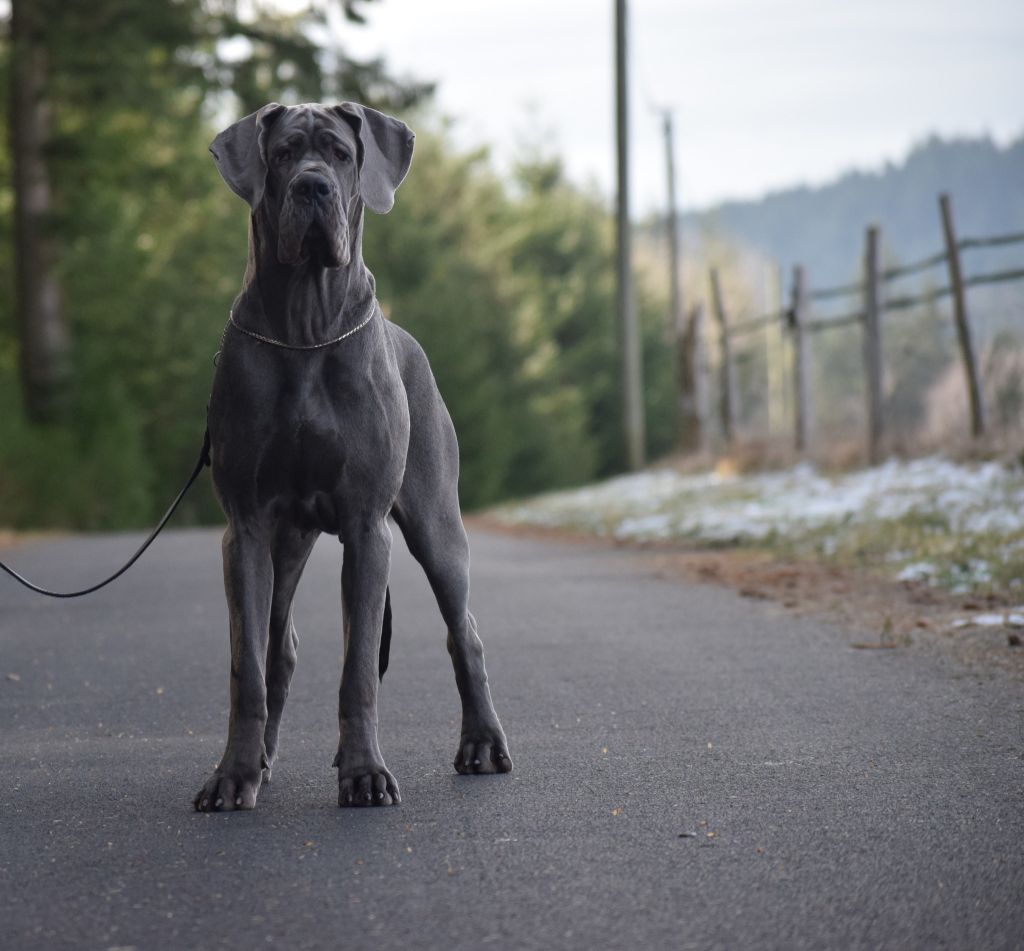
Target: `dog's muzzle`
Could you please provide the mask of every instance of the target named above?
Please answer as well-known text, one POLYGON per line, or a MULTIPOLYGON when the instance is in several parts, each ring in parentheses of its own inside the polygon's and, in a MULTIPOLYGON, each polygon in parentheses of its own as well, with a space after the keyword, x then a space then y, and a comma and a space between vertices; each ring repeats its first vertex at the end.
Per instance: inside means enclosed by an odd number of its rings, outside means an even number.
POLYGON ((278 257, 281 262, 294 266, 309 260, 316 260, 325 267, 341 267, 349 264, 351 256, 348 239, 348 224, 337 187, 328 177, 314 170, 307 170, 296 175, 288 185, 281 210, 278 233, 278 257))

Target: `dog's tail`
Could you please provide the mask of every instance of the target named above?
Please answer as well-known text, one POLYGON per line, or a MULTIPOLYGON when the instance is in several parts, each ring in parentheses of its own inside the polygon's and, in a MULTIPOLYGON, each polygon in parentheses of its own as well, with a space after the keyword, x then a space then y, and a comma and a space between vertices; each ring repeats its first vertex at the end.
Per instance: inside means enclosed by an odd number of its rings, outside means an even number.
POLYGON ((392 613, 389 587, 386 587, 382 631, 379 654, 379 676, 381 681, 388 667, 392 632, 392 613))

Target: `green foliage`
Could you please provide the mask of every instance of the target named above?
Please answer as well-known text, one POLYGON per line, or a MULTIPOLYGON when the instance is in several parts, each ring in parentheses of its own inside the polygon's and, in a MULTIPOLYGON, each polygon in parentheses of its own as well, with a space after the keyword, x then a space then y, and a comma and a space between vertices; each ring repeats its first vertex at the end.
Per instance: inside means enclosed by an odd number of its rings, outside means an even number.
POLYGON ((9 410, 0 416, 0 521, 14 528, 70 526, 86 529, 108 528, 121 525, 139 525, 151 518, 151 468, 143 453, 143 437, 138 409, 125 400, 119 413, 96 415, 102 408, 98 400, 91 403, 77 415, 75 428, 55 425, 30 426, 19 411, 21 400, 11 348, 7 347, 0 361, 0 403, 9 410))
MULTIPOLYGON (((239 114, 270 100, 329 99, 344 85, 345 95, 397 110, 423 94, 423 84, 394 82, 378 63, 356 64, 316 42, 319 12, 285 18, 256 3, 256 19, 243 20, 230 0, 186 0, 164 5, 147 21, 143 0, 96 0, 87 12, 71 10, 47 39, 55 66, 51 92, 57 117, 50 165, 59 203, 53 226, 60 242, 60 280, 73 342, 72 417, 62 425, 30 427, 21 411, 10 293, 0 296, 0 526, 98 528, 139 527, 155 520, 179 487, 198 453, 215 351, 246 261, 246 208, 221 182, 206 151, 232 93, 239 114), (244 35, 228 52, 218 40, 244 35), (116 64, 103 50, 118 49, 116 64)), ((388 217, 368 215, 364 251, 386 311, 423 343, 457 427, 462 453, 461 495, 468 508, 618 471, 622 464, 610 213, 600 201, 568 185, 556 161, 536 158, 523 163, 511 185, 498 180, 483 153, 459 154, 441 132, 424 131, 420 130, 413 171, 388 217)), ((674 441, 669 353, 661 340, 662 306, 642 293, 651 451, 664 452, 674 441)), ((0 155, 0 283, 10 288, 13 263, 9 158, 0 155)), ((183 504, 182 520, 211 521, 220 515, 209 489, 197 486, 183 504)), ((7 71, 0 61, 0 119, 5 120, 7 71)), ((358 16, 360 4, 350 1, 342 11, 358 16)))
MULTIPOLYGON (((403 186, 394 211, 384 219, 368 219, 363 252, 378 280, 378 293, 392 318, 413 333, 425 348, 459 434, 462 457, 461 495, 467 507, 584 481, 622 469, 611 220, 602 203, 567 184, 557 163, 539 158, 521 163, 512 190, 495 180, 483 154, 455 155, 442 134, 419 132, 413 173, 403 186)), ((652 452, 666 452, 673 439, 671 367, 657 330, 644 334, 649 364, 656 368, 648 387, 652 452)), ((662 310, 646 301, 647 323, 658 327, 662 310)))
POLYGON ((520 192, 519 213, 509 222, 504 249, 517 289, 527 303, 522 315, 523 335, 532 340, 535 354, 531 367, 533 374, 546 377, 565 391, 574 391, 575 412, 580 422, 582 444, 571 450, 582 479, 591 471, 601 474, 621 467, 621 411, 616 389, 618 377, 614 297, 615 293, 612 222, 599 203, 568 186, 558 160, 539 158, 521 163, 516 174, 520 192))
POLYGON ((431 84, 397 79, 388 74, 380 60, 360 62, 347 55, 334 38, 338 32, 332 14, 338 9, 349 23, 364 23, 361 6, 376 0, 341 0, 335 3, 311 2, 289 15, 284 15, 269 4, 223 0, 191 0, 202 26, 193 39, 188 60, 201 66, 205 81, 238 99, 242 115, 254 111, 269 101, 294 102, 348 99, 395 110, 407 109, 431 92, 431 84))

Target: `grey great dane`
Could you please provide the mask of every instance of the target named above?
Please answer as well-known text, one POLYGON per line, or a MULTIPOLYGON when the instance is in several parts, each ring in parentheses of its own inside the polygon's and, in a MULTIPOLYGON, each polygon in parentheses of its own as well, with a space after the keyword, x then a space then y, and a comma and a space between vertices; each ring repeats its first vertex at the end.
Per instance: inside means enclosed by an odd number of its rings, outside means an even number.
POLYGON ((224 337, 209 407, 213 481, 229 524, 223 542, 224 579, 230 620, 231 661, 229 734, 221 762, 193 800, 203 812, 252 808, 277 755, 280 719, 295 665, 297 639, 291 615, 294 592, 314 542, 322 532, 338 536, 344 547, 341 583, 344 653, 339 699, 338 798, 342 807, 398 804, 399 786, 386 766, 378 742, 377 694, 390 642, 389 578, 392 516, 427 576, 442 613, 462 707, 461 735, 454 765, 459 774, 504 773, 513 769, 507 742, 491 701, 481 644, 469 606, 469 550, 458 502, 458 448, 455 431, 422 349, 410 335, 384 318, 376 299, 374 279, 362 260, 363 207, 386 214, 412 160, 414 135, 403 122, 361 105, 347 102, 335 106, 270 104, 219 133, 210 148, 224 181, 251 207, 248 265, 224 337))

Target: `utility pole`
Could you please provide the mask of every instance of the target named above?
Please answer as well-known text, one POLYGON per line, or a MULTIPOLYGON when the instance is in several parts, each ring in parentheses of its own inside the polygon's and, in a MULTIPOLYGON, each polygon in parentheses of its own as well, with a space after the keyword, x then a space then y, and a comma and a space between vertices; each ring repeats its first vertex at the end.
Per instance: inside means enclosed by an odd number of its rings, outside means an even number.
POLYGON ((617 249, 618 309, 621 339, 624 433, 628 466, 634 472, 644 466, 645 428, 641 350, 636 308, 632 285, 629 198, 627 68, 627 21, 626 0, 615 0, 616 120, 617 144, 617 249))
POLYGON ((666 220, 669 260, 670 299, 669 330, 674 340, 679 338, 683 328, 683 303, 681 293, 678 218, 676 202, 676 188, 673 137, 673 118, 671 110, 665 109, 662 114, 667 176, 667 209, 666 220))
POLYGON ((666 221, 670 296, 667 326, 667 338, 673 350, 678 420, 679 446, 685 451, 697 451, 703 447, 703 426, 700 387, 700 313, 695 309, 687 320, 682 299, 680 242, 676 188, 673 123, 672 110, 664 109, 661 114, 665 146, 667 200, 666 221))

